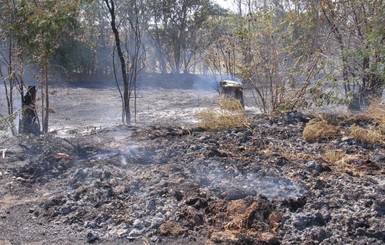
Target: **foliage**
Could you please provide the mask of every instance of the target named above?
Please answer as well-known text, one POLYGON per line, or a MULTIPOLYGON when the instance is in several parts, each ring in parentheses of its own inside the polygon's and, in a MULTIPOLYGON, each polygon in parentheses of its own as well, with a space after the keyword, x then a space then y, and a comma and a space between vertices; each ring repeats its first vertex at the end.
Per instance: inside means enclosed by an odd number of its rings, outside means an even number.
POLYGON ((46 57, 50 56, 58 46, 59 38, 67 35, 71 35, 78 22, 76 18, 79 5, 79 1, 58 1, 54 0, 38 1, 34 1, 22 0, 18 8, 16 19, 16 23, 12 27, 19 44, 26 48, 26 49, 36 61, 45 62, 46 57))
MULTIPOLYGON (((127 68, 130 81, 136 81, 137 73, 143 69, 156 73, 205 73, 209 71, 220 74, 222 78, 238 78, 255 92, 257 105, 265 112, 288 111, 311 106, 320 106, 337 103, 350 103, 350 109, 360 109, 372 99, 381 97, 385 80, 385 31, 384 27, 385 2, 373 0, 363 1, 356 0, 286 1, 235 0, 237 8, 234 12, 224 10, 209 0, 116 0, 117 29, 122 46, 122 58, 128 61, 125 67, 116 68, 118 73, 127 68)), ((65 0, 0 0, 0 40, 5 39, 11 48, 11 54, 1 53, 0 74, 6 93, 8 114, 13 114, 13 92, 19 90, 22 94, 25 62, 31 61, 41 69, 39 80, 48 86, 48 72, 59 71, 71 80, 99 79, 104 80, 113 79, 115 59, 111 62, 114 51, 114 37, 110 30, 110 21, 104 1, 65 0)), ((377 109, 369 109, 370 116, 379 124, 375 130, 385 132, 384 119, 374 115, 377 109)), ((40 99, 48 121, 49 110, 48 87, 44 97, 40 99)), ((126 89, 125 100, 131 98, 136 82, 132 82, 126 89)), ((48 123, 44 121, 45 132, 48 123)), ((125 109, 130 107, 125 101, 125 109)), ((117 77, 118 82, 124 78, 117 77)))
POLYGON ((42 71, 41 78, 42 92, 41 109, 44 133, 48 132, 50 106, 49 108, 49 88, 48 84, 49 60, 52 56, 54 52, 58 47, 60 38, 67 35, 71 35, 77 24, 77 15, 79 8, 80 1, 76 0, 68 1, 59 1, 53 0, 37 1, 21 0, 18 4, 15 14, 15 23, 10 27, 17 42, 28 54, 30 59, 36 63, 42 71))
POLYGON ((385 38, 385 31, 379 26, 383 21, 383 17, 385 13, 385 3, 381 1, 370 0, 365 2, 354 0, 335 1, 325 0, 321 2, 321 8, 322 18, 331 29, 334 38, 334 45, 330 46, 329 52, 338 50, 339 51, 331 55, 340 59, 337 68, 342 76, 341 84, 344 88, 346 97, 351 95, 352 100, 349 106, 351 110, 360 110, 363 105, 367 105, 372 98, 380 98, 385 80, 383 67, 384 63, 385 52, 383 41, 385 38))
POLYGON ((306 105, 306 96, 312 82, 322 67, 322 44, 316 42, 318 29, 315 17, 311 13, 309 9, 294 4, 295 8, 287 10, 278 5, 273 8, 249 9, 247 15, 234 17, 228 27, 229 31, 222 34, 210 56, 212 60, 222 60, 223 65, 231 76, 238 76, 255 90, 258 100, 258 104, 264 112, 272 112, 280 110, 293 110, 306 105))
POLYGON ((383 20, 385 6, 383 1, 368 1, 364 3, 354 0, 332 1, 328 0, 318 1, 275 1, 267 2, 238 0, 239 14, 228 17, 230 24, 226 25, 218 40, 213 44, 208 57, 212 66, 219 72, 223 69, 231 76, 238 76, 251 85, 258 97, 257 103, 263 111, 288 110, 311 106, 320 106, 331 104, 345 104, 350 102, 350 109, 360 109, 362 103, 367 103, 372 97, 376 98, 380 97, 384 82, 384 47, 383 43, 385 33, 379 25, 383 20))
POLYGON ((163 73, 168 72, 170 69, 172 73, 178 74, 182 71, 185 73, 189 73, 191 69, 196 66, 198 62, 204 58, 205 51, 210 44, 216 37, 210 35, 215 26, 211 20, 211 16, 221 15, 224 12, 207 0, 198 0, 186 1, 182 0, 166 1, 157 1, 147 1, 147 8, 151 15, 151 23, 148 28, 148 33, 154 45, 153 53, 159 65, 159 70, 163 73))
POLYGON ((64 78, 69 81, 74 80, 81 81, 85 81, 90 80, 94 71, 95 67, 95 51, 93 45, 88 44, 85 40, 82 39, 82 34, 77 33, 77 37, 67 36, 59 39, 58 45, 53 54, 50 60, 51 69, 55 74, 56 77, 64 78))

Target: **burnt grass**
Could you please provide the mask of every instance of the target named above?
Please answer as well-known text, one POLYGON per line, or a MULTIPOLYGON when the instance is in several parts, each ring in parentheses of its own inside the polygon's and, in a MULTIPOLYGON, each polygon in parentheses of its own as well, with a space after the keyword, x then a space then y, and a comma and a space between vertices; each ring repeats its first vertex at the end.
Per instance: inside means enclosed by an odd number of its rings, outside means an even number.
POLYGON ((248 127, 214 131, 207 131, 197 128, 151 126, 145 128, 121 126, 97 130, 86 135, 78 134, 70 138, 61 138, 50 135, 41 137, 23 136, 3 140, 1 148, 7 148, 5 159, 0 159, 0 244, 132 244, 325 244, 383 244, 385 240, 385 183, 384 179, 385 161, 385 145, 372 145, 345 137, 313 143, 304 142, 302 135, 303 129, 308 119, 303 113, 293 112, 275 116, 259 115, 254 117, 248 127), (339 152, 344 157, 335 162, 329 161, 322 156, 328 152, 339 152))

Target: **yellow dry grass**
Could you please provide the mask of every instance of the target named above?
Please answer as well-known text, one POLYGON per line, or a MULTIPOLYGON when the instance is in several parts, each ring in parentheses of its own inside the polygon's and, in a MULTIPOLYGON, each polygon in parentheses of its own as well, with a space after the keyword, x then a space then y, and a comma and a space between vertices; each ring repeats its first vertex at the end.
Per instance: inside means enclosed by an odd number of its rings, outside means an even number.
MULTIPOLYGON (((366 111, 349 118, 343 115, 331 114, 323 114, 309 122, 305 127, 303 133, 303 138, 307 141, 311 143, 326 139, 334 139, 341 135, 347 134, 352 137, 363 142, 374 144, 379 143, 383 144, 385 141, 385 107, 380 101, 374 100, 366 111), (369 125, 367 128, 361 127, 354 124, 348 129, 344 130, 340 130, 343 128, 336 126, 343 122, 350 124, 358 122, 363 122, 369 125), (370 125, 374 123, 374 125, 370 125)), ((331 155, 325 157, 333 157, 331 153, 327 153, 331 155)))
POLYGON ((350 136, 363 142, 368 143, 374 144, 379 143, 383 143, 384 141, 384 135, 376 128, 375 127, 363 128, 356 125, 352 125, 349 131, 350 136))
POLYGON ((228 98, 223 96, 220 96, 218 100, 219 107, 224 110, 226 110, 236 112, 242 112, 243 110, 243 108, 241 104, 238 100, 232 98, 228 98))
POLYGON ((368 174, 373 174, 373 171, 377 171, 376 168, 373 168, 373 165, 367 163, 368 158, 364 155, 358 154, 355 154, 351 155, 345 155, 338 161, 331 165, 335 171, 342 172, 349 174, 353 176, 360 177, 364 176, 368 174))
POLYGON ((278 153, 279 154, 283 157, 293 162, 297 162, 303 160, 309 161, 314 160, 315 160, 319 157, 317 155, 304 152, 296 151, 283 150, 278 153))
POLYGON ((210 108, 195 114, 195 117, 201 121, 198 126, 204 129, 209 130, 216 130, 230 128, 240 127, 244 127, 248 125, 248 120, 246 116, 243 111, 243 109, 238 100, 232 99, 230 98, 220 97, 218 103, 220 108, 210 108))
POLYGON ((365 128, 355 125, 351 126, 349 133, 350 136, 363 142, 374 144, 379 143, 384 143, 385 137, 385 108, 381 101, 377 100, 373 100, 366 111, 359 114, 354 117, 358 120, 366 120, 370 122, 375 122, 375 125, 372 125, 367 128, 365 128))
POLYGON ((317 116, 320 118, 325 121, 329 124, 336 126, 340 125, 340 123, 344 122, 348 117, 348 115, 346 114, 338 113, 321 113, 317 116))
POLYGON ((196 117, 201 120, 201 121, 198 126, 205 129, 210 130, 215 130, 229 128, 239 127, 243 127, 247 125, 248 121, 246 117, 244 115, 240 114, 227 113, 227 112, 211 110, 206 110, 208 111, 203 111, 196 114, 196 117))
POLYGON ((333 139, 337 137, 340 133, 339 129, 335 126, 330 124, 325 120, 318 118, 311 120, 305 127, 303 131, 303 138, 308 142, 312 143, 317 142, 324 139, 333 139))
POLYGON ((362 113, 364 115, 372 119, 378 123, 381 127, 385 127, 385 109, 383 104, 378 100, 373 100, 368 108, 366 112, 362 113))
POLYGON ((331 163, 335 163, 341 160, 345 155, 344 153, 337 151, 330 150, 332 151, 328 151, 321 155, 322 159, 326 161, 327 162, 331 163))

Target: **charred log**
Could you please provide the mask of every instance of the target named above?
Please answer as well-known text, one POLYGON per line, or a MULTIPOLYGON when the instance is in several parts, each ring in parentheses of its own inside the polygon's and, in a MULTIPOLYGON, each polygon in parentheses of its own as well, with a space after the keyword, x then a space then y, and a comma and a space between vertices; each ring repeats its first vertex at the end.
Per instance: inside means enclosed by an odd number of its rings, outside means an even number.
POLYGON ((36 110, 36 87, 34 86, 28 86, 28 90, 24 96, 22 103, 22 119, 20 125, 20 133, 25 134, 32 134, 36 135, 40 134, 40 127, 36 110))

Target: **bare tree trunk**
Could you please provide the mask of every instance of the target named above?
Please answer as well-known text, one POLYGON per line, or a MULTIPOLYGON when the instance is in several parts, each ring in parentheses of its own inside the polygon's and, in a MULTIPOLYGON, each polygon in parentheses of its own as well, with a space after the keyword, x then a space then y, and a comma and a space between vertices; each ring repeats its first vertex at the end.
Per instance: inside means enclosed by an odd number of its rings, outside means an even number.
POLYGON ((111 27, 114 34, 116 48, 117 48, 118 55, 121 65, 121 69, 124 87, 123 98, 124 96, 124 103, 123 101, 124 109, 124 116, 126 120, 126 124, 131 124, 130 102, 129 93, 129 84, 127 76, 126 66, 126 62, 122 51, 121 44, 121 43, 118 30, 116 26, 116 22, 115 3, 113 0, 104 0, 109 11, 111 19, 111 27))
POLYGON ((13 43, 12 42, 12 38, 9 38, 9 68, 8 66, 9 72, 8 70, 10 86, 9 97, 9 105, 8 109, 9 111, 9 115, 12 115, 14 111, 13 100, 14 81, 13 69, 12 56, 12 47, 13 43))
POLYGON ((176 43, 174 45, 174 57, 175 67, 175 71, 173 71, 177 74, 180 74, 180 42, 179 40, 175 40, 176 43))
POLYGON ((45 109, 45 90, 43 86, 45 85, 43 84, 42 83, 41 90, 41 116, 42 124, 42 128, 43 134, 45 130, 44 128, 44 124, 45 112, 44 107, 45 109))
POLYGON ((43 108, 41 109, 45 111, 45 117, 41 120, 45 120, 43 122, 43 133, 48 133, 49 117, 49 97, 48 78, 48 60, 45 61, 44 70, 44 86, 43 90, 45 90, 45 97, 42 98, 42 100, 45 100, 45 108, 43 108))
POLYGON ((113 50, 113 58, 112 56, 113 64, 113 71, 114 77, 116 84, 117 87, 119 92, 122 103, 122 113, 121 118, 123 125, 125 122, 125 118, 124 114, 125 116, 124 109, 124 99, 123 94, 120 87, 117 76, 115 62, 115 47, 113 50))
POLYGON ((157 23, 155 23, 155 36, 154 40, 155 44, 156 52, 158 59, 159 63, 159 67, 162 74, 166 74, 167 73, 166 60, 165 60, 161 45, 161 41, 159 33, 159 29, 157 23))
POLYGON ((141 42, 141 35, 139 21, 139 12, 136 0, 134 0, 134 12, 133 17, 134 19, 130 18, 131 34, 133 35, 134 45, 134 49, 132 54, 130 74, 130 90, 129 96, 130 98, 133 91, 134 95, 134 111, 135 123, 137 123, 137 75, 139 71, 140 55, 140 49, 142 45, 141 42))
POLYGON ((6 71, 7 69, 7 76, 9 80, 9 87, 8 87, 6 79, 0 67, 0 75, 2 78, 5 91, 5 97, 6 95, 8 118, 9 124, 12 134, 12 135, 16 135, 17 133, 14 122, 14 103, 13 99, 14 81, 13 61, 12 52, 12 39, 13 38, 9 37, 8 57, 6 58, 1 52, 1 55, 4 59, 7 66, 6 71))

